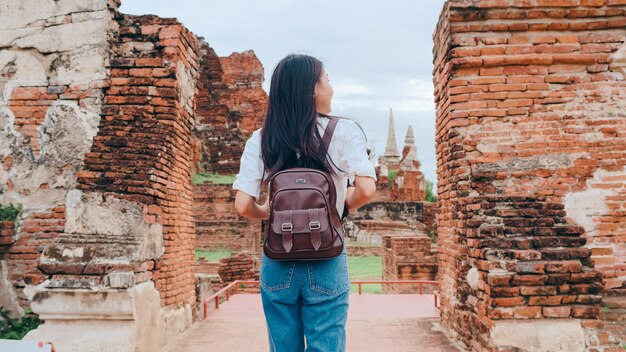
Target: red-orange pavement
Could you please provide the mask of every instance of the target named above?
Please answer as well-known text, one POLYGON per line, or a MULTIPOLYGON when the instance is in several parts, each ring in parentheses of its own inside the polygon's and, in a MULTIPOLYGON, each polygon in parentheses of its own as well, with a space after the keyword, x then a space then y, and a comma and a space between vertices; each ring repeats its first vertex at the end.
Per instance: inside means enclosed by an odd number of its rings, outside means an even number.
MULTIPOLYGON (((452 345, 438 329, 438 310, 434 308, 432 295, 397 294, 351 294, 347 326, 347 352, 374 352, 378 351, 391 352, 444 352, 461 351, 452 345)), ((207 320, 195 323, 190 329, 184 332, 174 341, 164 347, 163 352, 201 352, 228 351, 257 352, 268 351, 267 333, 260 294, 237 294, 230 297, 230 301, 224 301, 217 310, 211 311, 207 320)))

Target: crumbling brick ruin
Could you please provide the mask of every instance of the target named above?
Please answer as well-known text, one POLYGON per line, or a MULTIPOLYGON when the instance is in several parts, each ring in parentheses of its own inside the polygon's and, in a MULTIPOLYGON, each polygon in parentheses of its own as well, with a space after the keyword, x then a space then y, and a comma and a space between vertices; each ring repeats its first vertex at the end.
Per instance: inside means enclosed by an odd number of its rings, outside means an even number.
POLYGON ((254 130, 261 127, 267 104, 267 95, 262 87, 264 76, 263 66, 251 49, 242 53, 234 53, 227 57, 218 57, 213 49, 206 43, 202 43, 200 50, 202 55, 200 80, 202 85, 198 92, 196 99, 198 150, 194 155, 199 155, 199 160, 195 165, 200 171, 219 174, 232 175, 239 171, 239 161, 245 142, 254 130))
POLYGON ((0 111, 1 203, 22 203, 19 226, 3 251, 0 296, 12 303, 5 306, 21 314, 28 306, 47 322, 27 335, 26 339, 51 339, 60 351, 82 351, 85 339, 97 350, 153 351, 191 324, 197 300, 194 272, 195 225, 193 172, 217 173, 232 170, 234 164, 220 162, 241 152, 246 136, 258 126, 266 97, 261 87, 263 70, 252 50, 220 59, 204 40, 190 32, 175 19, 119 14, 119 0, 3 2, 0 44, 0 111))
MULTIPOLYGON (((437 279, 437 247, 432 245, 431 238, 421 235, 395 236, 391 235, 389 236, 383 236, 383 280, 429 280, 433 281, 437 279)), ((415 293, 419 292, 419 284, 386 284, 382 286, 383 293, 415 293)), ((422 284, 422 293, 432 293, 437 287, 427 284, 422 284)))
MULTIPOLYGON (((250 132, 259 126, 267 98, 262 91, 262 67, 251 50, 220 59, 206 42, 174 19, 120 14, 120 0, 0 0, 0 160, 0 204, 19 203, 23 206, 15 229, 3 223, 0 232, 0 303, 21 315, 28 306, 46 322, 24 338, 54 342, 59 351, 84 351, 84 341, 101 351, 154 351, 190 326, 201 310, 198 304, 218 282, 194 271, 194 250, 199 242, 212 249, 212 239, 248 253, 223 261, 222 273, 228 280, 256 274, 257 234, 246 233, 258 225, 234 217, 229 211, 233 195, 228 185, 191 183, 195 172, 231 174, 237 169, 237 159, 250 132)), ((433 253, 436 248, 437 278, 441 286, 441 323, 448 333, 475 351, 550 350, 609 352, 626 339, 623 321, 626 304, 625 152, 626 70, 626 3, 622 0, 458 0, 445 3, 434 37, 434 75, 437 115, 438 204, 423 201, 418 161, 410 147, 401 155, 415 174, 404 192, 388 192, 389 199, 378 199, 352 214, 353 229, 366 241, 384 243, 387 278, 422 278, 434 276, 433 253)))
POLYGON ((434 37, 434 78, 437 110, 436 131, 438 190, 439 279, 442 287, 442 324, 475 351, 519 350, 607 351, 618 346, 619 335, 624 340, 624 329, 610 319, 623 320, 626 295, 626 224, 624 220, 626 168, 626 84, 624 80, 624 63, 626 24, 626 2, 619 0, 563 0, 549 1, 478 0, 474 1, 447 1, 442 12, 434 37), (612 305, 601 307, 608 300, 612 305))
MULTIPOLYGON (((239 171, 239 161, 246 141, 254 130, 262 126, 267 104, 267 95, 262 87, 264 79, 264 68, 251 49, 242 53, 234 53, 227 57, 219 57, 207 43, 203 42, 200 47, 201 56, 200 87, 196 96, 196 117, 193 173, 199 172, 207 174, 234 175, 239 171)), ((196 249, 212 250, 218 248, 225 248, 232 251, 249 251, 255 254, 258 250, 261 236, 260 221, 252 221, 238 215, 233 211, 234 193, 230 184, 223 184, 206 182, 194 185, 194 213, 196 233, 196 249)))

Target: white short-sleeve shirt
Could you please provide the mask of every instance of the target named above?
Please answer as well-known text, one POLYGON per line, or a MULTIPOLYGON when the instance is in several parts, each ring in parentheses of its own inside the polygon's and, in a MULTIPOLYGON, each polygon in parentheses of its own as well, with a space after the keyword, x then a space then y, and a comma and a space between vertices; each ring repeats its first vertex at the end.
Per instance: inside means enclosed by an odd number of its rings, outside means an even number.
MULTIPOLYGON (((339 119, 336 126, 328 148, 328 155, 341 171, 340 171, 330 162, 331 167, 337 171, 337 175, 332 176, 337 193, 337 202, 336 207, 339 214, 343 213, 348 179, 353 180, 355 176, 368 176, 377 181, 374 164, 369 160, 366 148, 366 141, 362 131, 354 121, 349 119, 339 119)), ((263 177, 264 164, 261 154, 261 128, 254 130, 251 136, 246 142, 241 158, 239 171, 236 175, 232 188, 246 193, 258 199, 260 195, 261 177, 268 178, 268 170, 263 177)), ((330 119, 323 117, 318 117, 318 130, 322 136, 330 119)))

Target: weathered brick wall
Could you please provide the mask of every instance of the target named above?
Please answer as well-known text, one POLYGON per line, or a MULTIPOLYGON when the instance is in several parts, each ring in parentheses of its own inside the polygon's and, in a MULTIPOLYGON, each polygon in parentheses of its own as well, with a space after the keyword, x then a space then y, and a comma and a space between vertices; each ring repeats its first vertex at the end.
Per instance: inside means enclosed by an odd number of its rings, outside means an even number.
POLYGON ((212 173, 233 175, 239 171, 239 159, 242 153, 245 142, 254 130, 262 126, 267 104, 267 95, 262 87, 264 79, 264 71, 262 65, 252 50, 245 51, 241 53, 234 53, 227 57, 218 57, 214 50, 207 43, 203 42, 200 49, 202 53, 200 87, 196 112, 198 116, 197 137, 200 141, 199 156, 196 157, 200 164, 198 171, 212 173))
POLYGON ((611 56, 624 44, 626 20, 624 2, 615 0, 504 1, 448 1, 444 7, 434 37, 434 78, 437 110, 436 147, 438 166, 438 243, 440 250, 439 276, 442 286, 442 324, 474 350, 491 350, 504 344, 521 347, 536 343, 547 346, 571 339, 563 345, 576 351, 580 347, 599 350, 613 346, 615 341, 599 338, 588 330, 586 339, 582 339, 581 325, 587 328, 597 327, 602 289, 624 287, 624 221, 619 209, 624 203, 625 148, 624 119, 626 88, 623 75, 610 68, 611 56), (550 319, 550 327, 560 326, 561 333, 539 340, 532 332, 543 319, 550 319), (510 319, 518 319, 515 325, 506 323, 510 319))
POLYGON ((47 273, 42 272, 39 259, 44 247, 47 245, 63 231, 65 220, 65 206, 59 206, 46 211, 34 213, 22 222, 20 227, 18 236, 13 245, 8 248, 6 253, 3 258, 7 265, 8 280, 13 284, 13 287, 19 306, 25 309, 30 307, 30 301, 24 293, 25 284, 30 284, 35 285, 40 283, 48 277, 47 273))
POLYGON ((267 104, 267 95, 262 87, 264 80, 264 67, 252 49, 239 53, 235 52, 226 57, 220 57, 220 63, 222 67, 223 74, 222 79, 229 91, 227 104, 231 110, 238 110, 240 117, 237 125, 245 134, 249 134, 254 130, 262 126, 262 123, 265 116, 267 104))
POLYGON ((384 250, 382 246, 378 245, 364 245, 354 244, 348 243, 347 252, 349 256, 382 256, 384 250))
POLYGON ((0 138, 0 204, 21 203, 22 211, 19 215, 14 242, 5 250, 0 277, 0 295, 12 301, 2 303, 14 316, 21 316, 31 304, 24 292, 25 285, 41 283, 47 276, 38 267, 43 249, 58 237, 63 230, 65 222, 65 198, 68 191, 74 187, 76 177, 85 153, 89 151, 91 140, 97 128, 107 74, 105 67, 110 45, 106 35, 110 18, 107 10, 114 2, 100 1, 86 5, 76 2, 55 3, 41 2, 35 9, 28 3, 3 2, 0 26, 2 37, 0 41, 0 138))
POLYGON ((261 222, 247 219, 236 214, 234 210, 234 200, 236 192, 232 189, 231 185, 205 183, 194 186, 194 207, 196 234, 196 249, 213 250, 224 249, 236 252, 245 250, 255 254, 260 250, 261 228, 261 222))
POLYGON ((195 302, 195 280, 193 274, 194 228, 193 219, 193 191, 190 172, 192 151, 189 139, 194 123, 194 95, 196 90, 194 72, 198 72, 199 44, 195 36, 174 19, 164 19, 153 16, 135 16, 119 14, 116 19, 119 26, 117 41, 110 63, 110 84, 106 91, 101 122, 91 150, 86 156, 83 170, 78 173, 79 190, 109 192, 118 197, 144 204, 144 222, 162 225, 164 253, 157 261, 148 261, 143 266, 148 272, 137 274, 136 282, 153 279, 164 304, 176 306, 195 302))
MULTIPOLYGON (((192 172, 203 172, 232 175, 238 172, 240 159, 246 140, 251 133, 262 125, 267 103, 267 95, 262 87, 264 76, 263 67, 251 49, 242 53, 233 53, 227 57, 219 57, 207 43, 202 40, 200 48, 202 54, 200 64, 200 85, 196 100, 197 123, 194 135, 193 160, 192 172)), ((233 251, 248 250, 256 253, 260 237, 260 221, 250 221, 235 214, 233 206, 235 193, 230 185, 206 184, 194 186, 194 200, 197 248, 210 250, 224 248, 233 251)))
POLYGON ((220 259, 220 264, 218 268, 218 272, 223 284, 228 284, 235 280, 259 280, 259 272, 257 263, 259 259, 255 255, 248 252, 241 252, 227 258, 220 259))
MULTIPOLYGON (((430 238, 423 235, 407 236, 399 236, 387 235, 383 237, 383 280, 436 280, 437 268, 436 247, 432 245, 430 238)), ((419 284, 385 284, 383 287, 383 293, 419 293, 419 284)), ((432 293, 438 287, 428 284, 422 284, 422 293, 432 293)))

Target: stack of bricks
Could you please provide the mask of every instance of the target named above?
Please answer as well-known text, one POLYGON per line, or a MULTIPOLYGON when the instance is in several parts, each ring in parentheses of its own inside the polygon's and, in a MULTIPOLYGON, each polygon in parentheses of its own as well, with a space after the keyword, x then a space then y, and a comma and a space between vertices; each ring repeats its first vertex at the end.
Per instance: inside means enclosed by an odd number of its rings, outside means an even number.
POLYGON ((220 259, 220 263, 218 269, 218 273, 223 283, 227 284, 235 280, 258 280, 260 272, 257 270, 256 257, 252 254, 246 251, 244 251, 225 258, 220 259))
POLYGON ((382 257, 384 249, 380 245, 364 244, 366 245, 352 244, 349 241, 347 245, 348 246, 347 253, 350 256, 378 256, 382 257))
POLYGON ((206 274, 217 275, 218 273, 219 262, 209 262, 206 258, 202 257, 195 259, 194 267, 194 271, 196 274, 206 274))
POLYGON ((19 234, 12 239, 13 242, 4 250, 3 260, 5 261, 8 275, 8 281, 11 282, 14 291, 17 295, 18 304, 24 309, 30 307, 30 301, 23 292, 26 284, 38 284, 45 280, 49 275, 43 271, 39 265, 41 254, 46 245, 53 241, 64 230, 65 216, 65 206, 59 206, 47 210, 30 214, 26 219, 22 220, 19 227, 10 231, 19 230, 19 234))
POLYGON ((83 170, 78 173, 79 190, 109 192, 119 197, 145 204, 145 222, 162 224, 165 252, 158 262, 139 266, 148 273, 137 273, 137 282, 152 278, 164 304, 178 307, 195 301, 195 281, 193 273, 194 233, 192 208, 193 202, 193 190, 191 182, 191 144, 189 140, 195 122, 193 98, 196 90, 193 73, 198 73, 199 48, 198 39, 175 19, 164 19, 153 16, 134 16, 115 13, 119 28, 113 50, 114 54, 110 61, 110 84, 106 92, 101 122, 91 150, 86 156, 83 170))
MULTIPOLYGON (((383 280, 427 280, 432 281, 436 280, 437 270, 437 264, 436 247, 432 246, 430 238, 424 235, 404 236, 383 236, 383 280)), ((410 284, 386 284, 382 286, 384 293, 412 293, 414 294, 419 292, 419 284, 410 284)), ((431 293, 438 288, 434 285, 428 284, 422 284, 422 293, 431 293)))
MULTIPOLYGON (((617 347, 617 339, 607 338, 598 318, 601 300, 607 291, 624 289, 626 254, 623 216, 625 168, 623 122, 626 109, 626 83, 614 55, 625 45, 626 3, 621 0, 588 0, 530 1, 480 0, 476 1, 449 1, 444 5, 434 37, 434 78, 437 111, 436 138, 439 213, 437 230, 440 253, 439 277, 442 287, 442 325, 475 351, 491 351, 507 344, 521 348, 533 343, 529 328, 506 324, 506 320, 531 322, 550 320, 551 324, 571 324, 579 332, 572 340, 598 352, 617 347)), ((564 333, 541 342, 552 343, 568 336, 564 333)))
MULTIPOLYGON (((435 227, 437 204, 432 202, 405 202, 383 201, 372 201, 357 209, 349 215, 348 220, 354 223, 358 228, 363 229, 387 231, 393 231, 394 229, 416 231, 429 235, 433 235, 436 231, 435 227)), ((352 232, 348 235, 354 235, 352 232)))
POLYGON ((234 209, 234 200, 236 191, 232 189, 232 185, 206 183, 194 185, 194 213, 196 232, 196 249, 211 250, 226 249, 232 251, 241 251, 246 250, 252 253, 258 253, 260 247, 261 231, 261 222, 257 220, 251 220, 238 215, 234 209))

